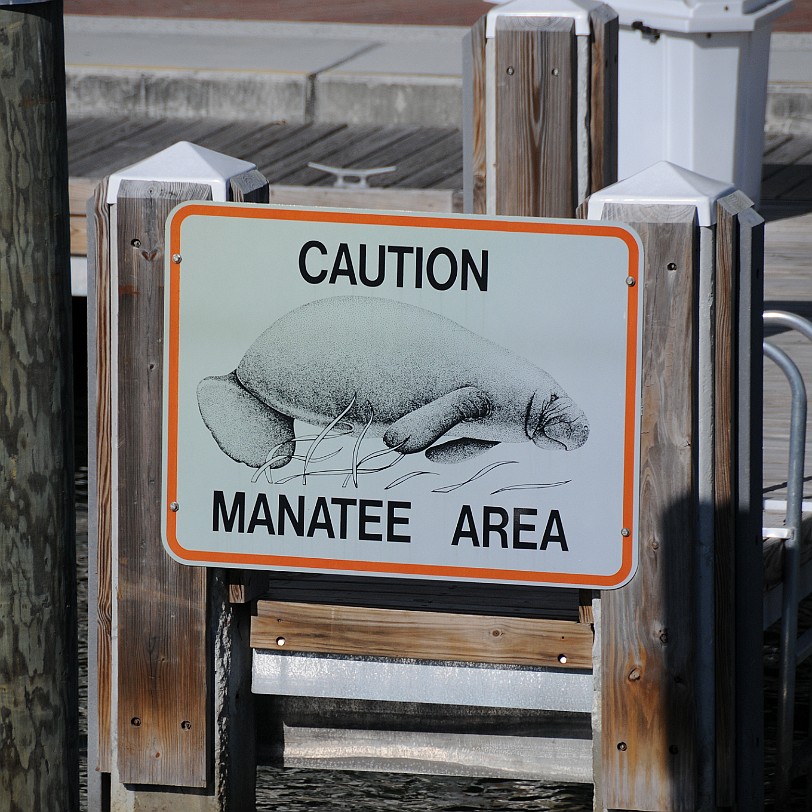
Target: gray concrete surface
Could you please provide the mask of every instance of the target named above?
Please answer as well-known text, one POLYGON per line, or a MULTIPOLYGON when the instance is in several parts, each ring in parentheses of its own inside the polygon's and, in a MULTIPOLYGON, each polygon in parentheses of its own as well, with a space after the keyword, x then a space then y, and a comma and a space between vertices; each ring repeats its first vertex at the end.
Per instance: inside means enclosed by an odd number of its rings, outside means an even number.
MULTIPOLYGON (((361 124, 459 126, 461 121, 462 39, 468 29, 457 27, 392 26, 77 16, 65 16, 68 105, 71 115, 140 115, 148 117, 198 117, 207 115, 237 119, 333 122, 361 124)), ((812 33, 775 33, 773 37, 770 63, 767 126, 770 130, 797 133, 812 132, 812 33)))
POLYGON ((341 24, 254 22, 137 18, 85 17, 65 17, 68 105, 71 115, 101 115, 116 111, 124 115, 188 117, 209 116, 271 120, 459 126, 461 115, 461 42, 467 28, 406 26, 360 26, 341 24))

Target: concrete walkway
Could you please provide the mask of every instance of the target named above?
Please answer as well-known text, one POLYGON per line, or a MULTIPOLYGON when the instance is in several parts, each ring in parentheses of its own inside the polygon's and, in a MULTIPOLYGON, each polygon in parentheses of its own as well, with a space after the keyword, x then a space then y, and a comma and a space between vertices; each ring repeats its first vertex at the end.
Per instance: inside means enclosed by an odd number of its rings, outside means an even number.
MULTIPOLYGON (((460 126, 461 119, 462 40, 468 26, 382 25, 67 15, 65 19, 69 115, 118 115, 185 118, 207 116, 240 120, 398 125, 460 126)), ((812 33, 778 33, 773 34, 767 128, 787 132, 812 132, 812 33)))

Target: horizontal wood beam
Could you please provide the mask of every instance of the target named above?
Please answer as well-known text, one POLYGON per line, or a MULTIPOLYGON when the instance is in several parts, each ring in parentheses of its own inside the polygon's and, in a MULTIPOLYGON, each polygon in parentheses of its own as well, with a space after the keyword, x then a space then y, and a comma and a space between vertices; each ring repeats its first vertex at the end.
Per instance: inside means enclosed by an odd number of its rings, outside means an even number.
MULTIPOLYGON (((372 188, 363 189, 305 186, 287 186, 280 185, 270 187, 270 203, 282 205, 317 206, 435 212, 461 211, 461 196, 453 190, 372 188)), ((87 252, 86 208, 88 199, 93 196, 97 180, 88 178, 74 177, 69 179, 70 243, 70 254, 76 256, 85 256, 87 252)))
POLYGON ((318 604, 259 601, 251 629, 251 647, 256 648, 303 652, 453 661, 480 662, 583 669, 591 669, 593 633, 590 626, 570 621, 379 609, 318 604))

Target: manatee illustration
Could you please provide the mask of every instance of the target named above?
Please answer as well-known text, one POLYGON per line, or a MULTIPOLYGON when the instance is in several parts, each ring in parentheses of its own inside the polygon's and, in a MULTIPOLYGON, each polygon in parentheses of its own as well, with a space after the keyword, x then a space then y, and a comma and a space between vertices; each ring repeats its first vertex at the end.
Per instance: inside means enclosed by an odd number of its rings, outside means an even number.
POLYGON ((279 318, 255 340, 233 373, 205 378, 197 388, 198 403, 203 420, 222 451, 234 460, 259 469, 274 450, 274 468, 288 464, 295 450, 294 419, 325 427, 346 410, 341 424, 351 426, 353 433, 380 436, 387 447, 407 455, 422 451, 434 462, 455 462, 482 452, 498 443, 531 441, 539 448, 570 451, 585 444, 590 428, 584 413, 548 373, 493 342, 436 313, 414 306, 386 299, 347 296, 322 299, 297 308, 279 318))

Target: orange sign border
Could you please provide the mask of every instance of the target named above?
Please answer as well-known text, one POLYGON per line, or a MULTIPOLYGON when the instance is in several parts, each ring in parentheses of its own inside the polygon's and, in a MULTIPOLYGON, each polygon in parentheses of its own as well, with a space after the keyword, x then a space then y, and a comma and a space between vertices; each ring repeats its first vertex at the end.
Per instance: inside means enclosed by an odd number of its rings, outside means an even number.
POLYGON ((628 278, 635 281, 628 285, 627 320, 623 504, 623 530, 630 531, 621 537, 621 566, 615 574, 603 575, 496 569, 442 565, 404 564, 265 554, 233 553, 187 550, 177 540, 177 514, 169 508, 177 499, 179 318, 180 308, 180 265, 169 261, 169 301, 168 368, 163 371, 168 376, 165 524, 165 542, 175 558, 187 564, 304 570, 327 570, 393 576, 398 575, 600 588, 619 587, 633 575, 635 527, 635 433, 637 413, 637 353, 641 247, 633 232, 621 226, 591 222, 472 218, 464 216, 442 217, 427 215, 266 207, 249 204, 191 203, 183 204, 173 211, 167 223, 169 241, 168 256, 181 255, 181 228, 184 221, 193 216, 416 227, 523 233, 610 237, 620 239, 626 244, 629 254, 628 278))

